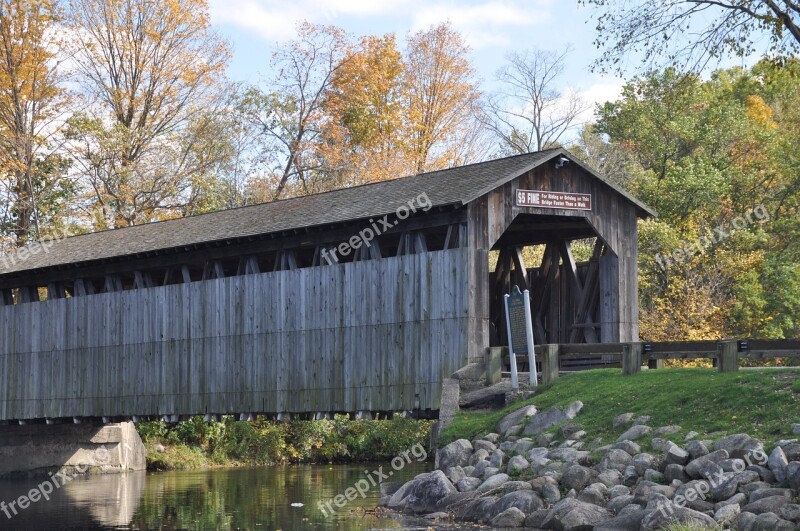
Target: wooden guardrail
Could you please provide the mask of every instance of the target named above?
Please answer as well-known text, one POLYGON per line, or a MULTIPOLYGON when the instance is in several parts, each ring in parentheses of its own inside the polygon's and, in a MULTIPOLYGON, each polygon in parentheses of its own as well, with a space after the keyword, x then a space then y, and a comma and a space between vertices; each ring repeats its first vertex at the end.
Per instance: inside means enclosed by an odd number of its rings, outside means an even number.
POLYGON ((800 357, 800 340, 792 340, 733 340, 711 341, 615 343, 539 345, 535 347, 537 362, 541 364, 542 382, 546 384, 556 379, 563 365, 567 364, 572 360, 584 360, 591 358, 613 357, 620 360, 624 375, 639 373, 644 364, 653 369, 663 367, 663 361, 667 359, 712 359, 720 372, 738 371, 740 359, 756 359, 800 357))

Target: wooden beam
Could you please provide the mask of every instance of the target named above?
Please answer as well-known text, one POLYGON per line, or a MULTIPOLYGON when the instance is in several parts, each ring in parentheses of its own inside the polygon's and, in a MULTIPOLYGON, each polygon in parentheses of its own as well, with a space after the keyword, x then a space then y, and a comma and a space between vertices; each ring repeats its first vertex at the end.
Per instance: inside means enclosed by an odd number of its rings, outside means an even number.
POLYGON ((121 278, 119 275, 106 275, 104 278, 104 291, 108 293, 115 292, 123 291, 123 286, 121 278))
POLYGON ((225 276, 221 260, 210 260, 205 263, 202 276, 202 280, 219 279, 224 278, 225 276))
POLYGON ((14 304, 12 290, 10 289, 2 289, 0 292, 0 306, 9 306, 14 304))
POLYGON ((135 289, 143 289, 152 288, 154 285, 152 274, 148 271, 134 271, 134 285, 135 289))
POLYGON ((47 292, 47 299, 50 300, 66 298, 66 291, 64 285, 60 282, 52 282, 48 283, 47 292))
POLYGON ((521 247, 514 247, 510 254, 513 262, 515 273, 516 281, 521 291, 529 289, 528 272, 525 265, 521 247))

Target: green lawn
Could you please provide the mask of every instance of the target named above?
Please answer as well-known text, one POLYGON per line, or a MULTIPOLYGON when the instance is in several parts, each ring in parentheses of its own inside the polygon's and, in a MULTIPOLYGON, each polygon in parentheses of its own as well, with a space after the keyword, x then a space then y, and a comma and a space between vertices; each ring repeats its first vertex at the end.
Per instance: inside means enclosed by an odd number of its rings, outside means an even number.
POLYGON ((459 438, 471 439, 494 431, 496 424, 505 414, 524 405, 533 404, 541 411, 553 406, 564 406, 575 400, 583 401, 584 407, 574 422, 579 422, 588 433, 587 441, 601 436, 605 443, 613 442, 625 428, 612 429, 613 417, 626 412, 651 416, 650 427, 675 424, 684 429, 665 438, 681 443, 689 431, 700 432, 699 440, 712 433, 715 439, 723 434, 746 432, 770 445, 776 440, 792 437, 791 424, 800 420, 800 370, 743 370, 733 373, 720 373, 713 369, 694 369, 645 370, 635 376, 623 376, 620 369, 608 369, 585 371, 562 376, 553 384, 540 390, 535 397, 494 412, 480 413, 461 412, 442 434, 440 446, 459 438))

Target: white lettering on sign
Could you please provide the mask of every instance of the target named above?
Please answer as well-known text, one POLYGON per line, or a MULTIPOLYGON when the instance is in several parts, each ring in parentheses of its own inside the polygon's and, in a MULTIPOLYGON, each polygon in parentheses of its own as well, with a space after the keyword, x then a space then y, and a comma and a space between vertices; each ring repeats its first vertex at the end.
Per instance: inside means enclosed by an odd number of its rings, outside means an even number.
POLYGON ((522 207, 530 207, 577 210, 592 210, 592 198, 590 194, 526 190, 516 190, 516 205, 522 207))

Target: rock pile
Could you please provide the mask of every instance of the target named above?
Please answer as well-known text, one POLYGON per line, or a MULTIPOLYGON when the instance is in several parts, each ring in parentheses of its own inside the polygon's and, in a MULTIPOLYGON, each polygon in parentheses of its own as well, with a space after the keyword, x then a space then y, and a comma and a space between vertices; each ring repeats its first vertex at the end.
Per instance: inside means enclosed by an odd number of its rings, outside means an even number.
POLYGON ((506 416, 492 433, 471 441, 459 439, 436 452, 436 469, 404 484, 382 484, 383 504, 392 509, 436 518, 483 523, 495 528, 521 527, 552 530, 657 530, 678 522, 702 527, 751 531, 779 531, 800 528, 800 504, 795 503, 800 487, 800 443, 795 439, 779 441, 768 453, 761 442, 743 433, 707 440, 694 440, 698 433, 690 432, 680 446, 664 437, 680 432, 680 426, 649 427, 650 418, 624 414, 614 419, 613 426, 624 431, 613 445, 600 446, 600 440, 590 442, 581 425, 572 421, 584 405, 577 401, 566 408, 537 412, 533 406, 526 406, 506 416), (646 436, 653 453, 643 452, 640 445, 646 436), (544 431, 559 425, 557 433, 544 431))

